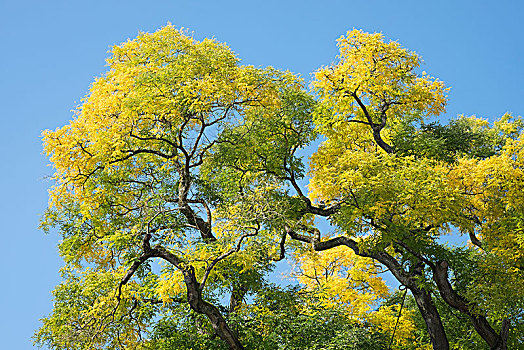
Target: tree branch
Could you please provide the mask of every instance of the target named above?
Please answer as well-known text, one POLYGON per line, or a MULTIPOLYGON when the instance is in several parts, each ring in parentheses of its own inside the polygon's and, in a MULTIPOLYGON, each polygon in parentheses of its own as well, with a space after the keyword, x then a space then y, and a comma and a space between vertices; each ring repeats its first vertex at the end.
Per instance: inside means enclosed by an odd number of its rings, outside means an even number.
POLYGON ((207 267, 204 273, 202 280, 199 285, 199 290, 202 291, 209 275, 218 262, 228 257, 234 253, 239 251, 242 243, 245 238, 257 235, 261 225, 257 223, 257 227, 252 229, 256 230, 250 233, 246 233, 242 235, 237 243, 237 245, 213 260, 207 267))

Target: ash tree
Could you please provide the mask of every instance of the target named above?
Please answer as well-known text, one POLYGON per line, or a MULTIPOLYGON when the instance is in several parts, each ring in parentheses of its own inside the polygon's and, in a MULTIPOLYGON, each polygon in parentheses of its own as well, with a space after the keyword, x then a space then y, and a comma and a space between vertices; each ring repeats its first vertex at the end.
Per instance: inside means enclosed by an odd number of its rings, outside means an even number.
POLYGON ((421 57, 380 35, 353 30, 338 40, 340 52, 336 62, 315 72, 310 92, 299 77, 289 72, 243 65, 228 47, 211 39, 198 41, 169 25, 154 33, 145 33, 112 49, 107 72, 95 80, 70 124, 44 134, 44 148, 55 170, 49 206, 42 220, 43 229, 58 229, 63 238, 59 246, 64 262, 63 281, 54 291, 54 309, 34 336, 37 344, 59 349, 181 348, 185 342, 196 348, 311 348, 334 347, 386 348, 386 338, 397 337, 391 346, 399 349, 469 347, 447 327, 449 315, 459 315, 478 343, 492 350, 522 347, 524 231, 524 145, 522 120, 507 114, 492 124, 480 118, 461 116, 445 124, 438 118, 445 110, 447 90, 443 82, 420 71, 421 57), (267 277, 276 260, 294 260, 301 290, 281 290, 268 284, 267 277), (378 274, 387 269, 412 294, 413 302, 399 318, 399 305, 383 303, 391 294, 378 274), (449 246, 440 238, 453 232, 469 239, 464 246, 449 246), (318 334, 308 341, 298 334, 318 334), (327 219, 331 225, 319 225, 319 218, 327 219), (314 145, 317 149, 310 155, 303 154, 314 145), (416 339, 417 330, 428 336, 416 339))

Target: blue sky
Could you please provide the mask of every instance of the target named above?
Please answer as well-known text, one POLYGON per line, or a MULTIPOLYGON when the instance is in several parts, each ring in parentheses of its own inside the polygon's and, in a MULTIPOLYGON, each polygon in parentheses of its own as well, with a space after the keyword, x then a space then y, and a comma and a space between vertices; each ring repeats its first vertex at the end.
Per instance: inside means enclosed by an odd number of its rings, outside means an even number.
POLYGON ((56 234, 45 235, 37 229, 39 217, 47 205, 47 189, 51 183, 45 178, 53 173, 41 151, 40 133, 45 129, 54 129, 67 123, 71 116, 70 112, 87 92, 90 83, 105 70, 105 60, 109 47, 133 37, 140 31, 154 31, 169 22, 193 30, 196 38, 213 37, 228 44, 246 64, 275 67, 301 73, 307 81, 313 70, 334 60, 336 53, 335 39, 352 28, 381 32, 422 56, 425 61, 424 70, 444 81, 451 87, 447 118, 460 114, 475 115, 492 120, 506 112, 524 115, 524 46, 522 21, 524 6, 521 1, 393 1, 389 0, 259 1, 134 1, 98 0, 84 1, 16 1, 0 0, 0 74, 1 122, 4 130, 0 140, 3 169, 0 173, 2 186, 0 260, 1 277, 0 300, 0 321, 1 349, 32 349, 30 337, 39 324, 38 319, 50 312, 52 305, 51 291, 59 281, 59 269, 61 265, 56 246, 59 238, 56 234))

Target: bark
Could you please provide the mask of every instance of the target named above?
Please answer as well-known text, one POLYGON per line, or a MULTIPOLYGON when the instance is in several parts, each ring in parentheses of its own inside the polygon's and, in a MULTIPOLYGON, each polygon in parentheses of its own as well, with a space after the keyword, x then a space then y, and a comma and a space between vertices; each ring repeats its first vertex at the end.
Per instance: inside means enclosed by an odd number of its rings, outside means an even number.
POLYGON ((370 126, 372 130, 374 139, 378 146, 388 153, 391 154, 395 153, 395 149, 384 141, 381 136, 380 132, 386 125, 387 119, 386 112, 387 108, 382 110, 381 117, 381 122, 378 124, 374 122, 365 105, 359 97, 356 92, 350 94, 355 100, 360 107, 365 116, 367 120, 367 124, 366 122, 363 123, 370 126))
POLYGON ((495 350, 507 350, 507 340, 509 335, 509 331, 510 323, 508 319, 504 319, 501 326, 500 337, 500 345, 499 347, 494 349, 495 350))
POLYGON ((486 317, 475 312, 471 308, 468 301, 458 294, 453 288, 448 279, 448 263, 445 261, 440 261, 432 267, 433 271, 433 278, 436 283, 441 296, 447 304, 468 316, 471 320, 476 331, 490 347, 491 350, 507 350, 507 339, 509 326, 509 322, 504 321, 500 334, 493 329, 489 323, 486 317))
MULTIPOLYGON (((209 216, 206 221, 202 218, 193 210, 189 204, 191 202, 188 198, 192 182, 188 163, 185 167, 180 166, 179 170, 180 181, 179 179, 178 200, 179 210, 186 218, 189 225, 195 228, 199 231, 202 238, 205 242, 212 242, 217 240, 212 233, 211 226, 211 217, 209 216)), ((189 162, 189 158, 187 157, 187 162, 189 162)), ((202 200, 202 204, 206 204, 202 200)), ((209 210, 207 214, 210 214, 209 210)), ((207 210, 207 205, 205 205, 207 210)))
POLYGON ((424 289, 419 287, 416 277, 421 274, 420 269, 422 265, 413 269, 413 271, 406 272, 402 266, 390 255, 384 252, 373 253, 375 259, 382 263, 389 269, 399 282, 406 286, 410 290, 414 297, 429 334, 433 349, 436 350, 449 350, 449 343, 439 312, 434 304, 430 293, 424 289))
POLYGON ((209 319, 213 328, 220 338, 225 341, 231 350, 239 350, 244 348, 236 336, 227 324, 226 320, 223 317, 217 307, 203 300, 201 291, 195 275, 193 267, 188 268, 183 270, 184 278, 187 289, 188 301, 191 308, 198 313, 205 314, 209 319))
POLYGON ((434 350, 445 350, 449 349, 449 343, 439 314, 433 302, 430 294, 425 290, 418 288, 408 288, 411 290, 421 314, 425 322, 431 341, 434 350))
POLYGON ((381 136, 380 131, 381 130, 377 128, 373 128, 373 137, 378 146, 388 153, 391 154, 395 153, 395 149, 384 141, 381 136))
POLYGON ((416 268, 412 271, 406 271, 398 261, 392 256, 385 252, 372 252, 364 254, 358 251, 358 246, 354 243, 347 246, 354 250, 357 255, 370 257, 378 261, 387 267, 398 281, 411 291, 414 297, 422 317, 424 319, 430 338, 434 350, 449 350, 449 343, 439 312, 434 304, 430 293, 424 289, 420 288, 416 278, 421 272, 419 268, 416 268))

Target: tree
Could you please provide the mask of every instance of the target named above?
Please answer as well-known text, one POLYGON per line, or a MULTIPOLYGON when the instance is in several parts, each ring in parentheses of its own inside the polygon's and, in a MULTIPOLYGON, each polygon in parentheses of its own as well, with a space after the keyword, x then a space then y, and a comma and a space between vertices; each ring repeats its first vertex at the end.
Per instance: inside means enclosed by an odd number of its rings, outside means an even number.
MULTIPOLYGON (((388 267, 398 280, 411 291, 427 327, 434 349, 448 349, 449 345, 432 293, 438 293, 449 306, 466 315, 477 332, 492 349, 505 349, 510 322, 520 322, 522 315, 522 272, 519 261, 522 253, 521 202, 516 193, 521 191, 522 167, 522 121, 506 115, 492 127, 481 119, 463 117, 443 127, 438 124, 425 124, 429 117, 437 116, 444 110, 446 90, 441 82, 426 75, 415 73, 421 61, 418 56, 401 48, 396 42, 385 43, 382 35, 354 31, 339 40, 340 62, 317 71, 314 84, 322 106, 316 122, 327 139, 312 159, 312 195, 335 210, 329 217, 344 235, 317 244, 321 250, 336 245, 347 245, 359 255, 371 257, 388 267), (439 237, 454 229, 468 235, 473 246, 463 249, 452 249, 439 242, 439 237), (505 283, 519 285, 508 293, 499 289, 505 283), (365 244, 349 237, 363 235, 365 244), (510 300, 516 303, 512 307, 506 302, 510 300)), ((318 242, 308 237, 299 237, 304 241, 318 242)))
POLYGON ((59 249, 66 263, 63 273, 65 281, 55 291, 55 308, 37 335, 37 341, 56 348, 136 347, 158 314, 169 313, 169 305, 182 299, 196 312, 207 316, 219 337, 234 349, 243 348, 220 311, 213 303, 213 292, 230 290, 233 310, 249 289, 260 283, 264 271, 270 268, 269 245, 272 241, 274 228, 285 216, 281 209, 290 201, 281 190, 282 161, 296 173, 303 173, 302 164, 289 153, 308 143, 314 137, 313 124, 309 117, 313 103, 297 77, 290 73, 239 65, 237 58, 226 46, 207 39, 199 42, 168 25, 154 34, 141 34, 137 39, 113 48, 108 73, 95 81, 72 122, 65 127, 44 133, 45 149, 55 167, 57 184, 51 191, 50 207, 43 221, 44 228, 57 226, 64 237, 59 249), (228 150, 237 144, 243 147, 242 165, 228 150), (158 267, 154 259, 159 259, 166 265, 158 267), (258 164, 258 156, 265 156, 263 164, 258 164), (227 162, 230 167, 222 167, 221 162, 227 162))
MULTIPOLYGON (((259 299, 268 294, 266 278, 274 263, 292 254, 298 263, 306 297, 288 299, 274 296, 285 314, 290 340, 304 327, 325 336, 323 342, 338 346, 357 333, 376 346, 393 327, 395 307, 376 307, 388 294, 378 276, 380 262, 412 293, 434 349, 449 349, 449 341, 436 300, 463 314, 490 349, 506 349, 509 330, 522 324, 523 199, 518 195, 522 190, 522 120, 506 115, 492 126, 480 119, 462 117, 446 125, 428 121, 444 111, 447 91, 442 82, 418 71, 421 59, 395 42, 385 42, 382 35, 352 31, 340 39, 340 61, 317 71, 313 85, 316 99, 305 90, 303 82, 291 73, 242 65, 228 47, 213 40, 198 41, 170 26, 114 47, 107 73, 95 81, 72 122, 60 129, 44 132, 44 147, 55 168, 56 185, 50 190, 50 205, 42 221, 43 229, 58 228, 63 237, 59 250, 66 264, 63 270, 64 282, 54 290, 55 307, 35 336, 37 343, 60 349, 110 348, 166 348, 192 333, 198 346, 240 348, 264 334, 242 326, 254 318, 278 330, 273 311, 268 314, 246 302, 247 294, 259 299), (325 140, 311 157, 309 195, 303 191, 306 167, 300 150, 321 136, 325 140), (470 237, 471 245, 455 249, 440 242, 439 238, 453 229, 470 237), (311 284, 311 272, 319 270, 327 277, 311 284), (338 335, 325 332, 337 323, 344 330, 338 335), (318 218, 327 218, 334 229, 318 224, 318 218), (230 294, 229 307, 221 307, 223 294, 230 294), (338 303, 325 302, 336 293, 338 303), (322 309, 329 305, 333 313, 322 309)), ((318 338, 300 346, 319 347, 318 338)), ((410 325, 409 314, 402 322, 410 325)))

